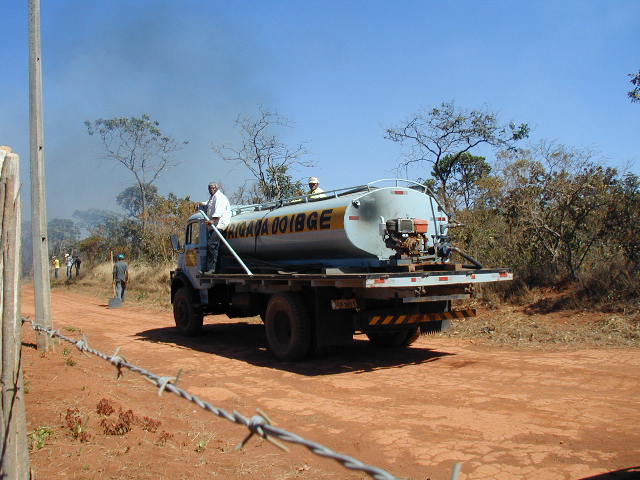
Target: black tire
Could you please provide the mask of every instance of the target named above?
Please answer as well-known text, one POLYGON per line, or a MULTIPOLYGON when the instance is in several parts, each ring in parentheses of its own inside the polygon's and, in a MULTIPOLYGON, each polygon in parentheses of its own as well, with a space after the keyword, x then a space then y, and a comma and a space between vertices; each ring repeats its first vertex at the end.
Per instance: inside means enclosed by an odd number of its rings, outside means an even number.
POLYGON ((271 297, 268 303, 264 319, 267 341, 272 354, 280 360, 287 361, 299 360, 303 358, 309 353, 311 344, 311 323, 306 309, 301 297, 293 294, 279 294, 271 297))
POLYGON ((194 308, 191 290, 187 287, 181 287, 175 294, 173 302, 173 310, 176 326, 180 333, 186 336, 194 336, 201 332, 203 324, 203 315, 194 308))
POLYGON ((420 334, 420 330, 417 326, 407 330, 370 332, 366 334, 372 344, 378 347, 389 348, 396 348, 409 346, 419 338, 420 334))

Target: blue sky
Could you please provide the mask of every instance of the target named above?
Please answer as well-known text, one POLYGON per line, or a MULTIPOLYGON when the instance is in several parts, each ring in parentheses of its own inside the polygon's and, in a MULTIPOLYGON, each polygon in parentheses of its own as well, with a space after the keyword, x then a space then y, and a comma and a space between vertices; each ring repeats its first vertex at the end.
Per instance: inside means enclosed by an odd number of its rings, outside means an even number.
MULTIPOLYGON (((255 114, 259 105, 288 117, 294 126, 281 134, 291 144, 305 140, 315 168, 295 171, 296 177, 318 176, 324 189, 345 187, 393 175, 402 155, 400 147, 383 138, 385 127, 397 125, 413 112, 452 100, 463 109, 486 108, 497 112, 502 121, 528 122, 532 129, 531 141, 544 139, 598 151, 604 164, 640 172, 640 104, 631 104, 625 93, 631 88, 627 74, 640 70, 640 1, 565 1, 501 2, 475 1, 190 1, 112 0, 101 2, 59 0, 42 2, 42 42, 48 218, 70 218, 75 209, 97 208, 117 210, 115 196, 133 182, 126 169, 102 159, 97 138, 87 136, 84 120, 150 114, 167 134, 190 143, 176 156, 181 163, 158 181, 160 191, 204 200, 207 180, 221 179, 229 194, 251 176, 247 171, 216 158, 211 146, 239 141, 233 123, 239 114, 255 114)), ((3 73, 0 79, 0 144, 10 145, 21 155, 24 181, 28 187, 29 152, 28 127, 28 40, 27 1, 2 2, 3 40, 0 56, 3 73)), ((424 176, 426 169, 410 172, 412 178, 424 176)))

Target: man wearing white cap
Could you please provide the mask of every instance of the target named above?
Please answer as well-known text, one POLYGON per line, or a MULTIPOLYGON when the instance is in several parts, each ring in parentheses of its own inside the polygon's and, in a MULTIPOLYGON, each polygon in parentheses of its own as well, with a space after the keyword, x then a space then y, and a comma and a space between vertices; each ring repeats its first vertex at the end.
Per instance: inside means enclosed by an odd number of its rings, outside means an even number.
MULTIPOLYGON (((207 224, 216 226, 219 231, 224 230, 229 223, 231 218, 231 209, 229 200, 222 192, 216 182, 210 182, 207 187, 211 198, 206 202, 202 202, 196 206, 201 209, 204 210, 210 220, 207 224)), ((208 230, 207 255, 207 271, 213 273, 216 268, 220 239, 213 229, 208 230)))
POLYGON ((308 194, 312 194, 311 198, 322 198, 326 197, 323 189, 319 187, 319 181, 317 177, 312 176, 308 180, 309 190, 308 194))

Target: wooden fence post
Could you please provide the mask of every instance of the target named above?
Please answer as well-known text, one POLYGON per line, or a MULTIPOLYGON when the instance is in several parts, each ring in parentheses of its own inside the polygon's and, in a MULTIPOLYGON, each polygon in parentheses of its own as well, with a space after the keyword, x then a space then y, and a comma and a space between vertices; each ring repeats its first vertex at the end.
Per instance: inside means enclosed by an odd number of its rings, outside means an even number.
MULTIPOLYGON (((4 210, 5 190, 5 182, 1 181, 3 176, 2 171, 6 155, 7 155, 13 151, 10 147, 0 145, 0 228, 1 229, 4 210)), ((3 311, 3 275, 0 273, 0 316, 3 311)), ((3 272, 3 258, 0 253, 0 271, 3 272)), ((2 336, 1 321, 0 324, 0 349, 2 344, 2 336)), ((2 244, 2 235, 3 231, 0 229, 0 249, 2 244)), ((1 410, 1 404, 0 406, 0 412, 1 410)))
POLYGON ((0 192, 3 194, 1 220, 2 231, 0 235, 2 252, 2 334, 1 345, 2 369, 0 378, 2 391, 2 456, 0 464, 0 478, 27 480, 30 474, 27 440, 22 357, 22 345, 20 307, 21 211, 19 172, 19 155, 8 153, 5 157, 0 176, 0 192))
MULTIPOLYGON (((2 361, 2 333, 4 321, 4 304, 3 300, 4 296, 3 292, 4 276, 4 257, 3 253, 4 237, 4 223, 3 225, 6 184, 3 173, 3 167, 6 155, 10 153, 11 149, 5 146, 0 146, 0 388, 3 393, 4 389, 4 384, 2 380, 1 359, 2 361)), ((0 417, 2 421, 0 425, 0 445, 2 449, 0 452, 4 451, 5 439, 5 420, 3 405, 4 393, 0 398, 0 417)), ((0 463, 4 465, 4 455, 0 463)), ((0 465, 0 473, 2 473, 2 468, 0 465)))

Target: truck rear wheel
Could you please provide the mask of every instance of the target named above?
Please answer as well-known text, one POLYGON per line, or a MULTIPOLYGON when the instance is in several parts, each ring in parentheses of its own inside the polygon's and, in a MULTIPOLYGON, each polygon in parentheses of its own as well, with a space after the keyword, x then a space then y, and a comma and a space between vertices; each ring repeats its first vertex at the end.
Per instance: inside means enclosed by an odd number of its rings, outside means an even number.
POLYGON ((311 344, 311 323, 303 301, 298 295, 290 294, 279 294, 271 297, 268 303, 265 316, 265 326, 267 341, 270 349, 274 356, 281 360, 289 361, 302 359, 308 354, 311 344))
POLYGON ((186 336, 195 336, 201 331, 203 324, 203 317, 202 313, 197 312, 193 305, 191 290, 187 287, 181 287, 175 294, 173 302, 173 310, 176 326, 180 333, 186 336))
POLYGON ((373 332, 366 333, 372 344, 379 347, 393 348, 394 347, 404 347, 410 345, 418 339, 420 335, 419 327, 417 326, 408 330, 391 331, 387 332, 383 331, 373 332))

